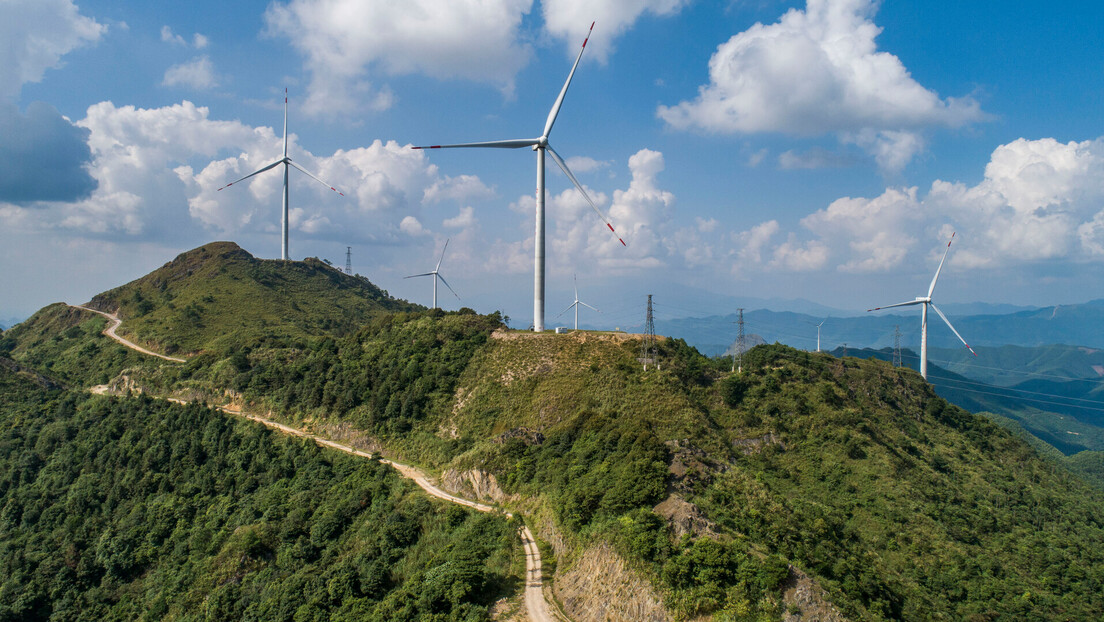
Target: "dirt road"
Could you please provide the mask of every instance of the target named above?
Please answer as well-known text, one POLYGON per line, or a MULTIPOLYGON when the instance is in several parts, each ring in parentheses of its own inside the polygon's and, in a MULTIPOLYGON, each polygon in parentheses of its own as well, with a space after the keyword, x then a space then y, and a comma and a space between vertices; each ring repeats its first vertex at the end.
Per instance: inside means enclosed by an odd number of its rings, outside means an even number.
POLYGON ((173 362, 186 363, 185 359, 167 356, 151 351, 136 344, 116 334, 116 329, 121 325, 121 321, 115 314, 111 314, 87 307, 78 305, 68 305, 72 307, 99 314, 109 319, 112 323, 102 333, 125 346, 138 352, 173 362))

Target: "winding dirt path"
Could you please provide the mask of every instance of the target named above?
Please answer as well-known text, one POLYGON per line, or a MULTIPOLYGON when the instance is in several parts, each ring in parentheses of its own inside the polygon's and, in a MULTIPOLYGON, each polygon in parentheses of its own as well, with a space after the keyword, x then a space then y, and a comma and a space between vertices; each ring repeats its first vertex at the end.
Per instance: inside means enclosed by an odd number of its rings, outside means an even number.
POLYGON ((160 354, 142 347, 116 334, 116 329, 121 325, 121 321, 116 314, 111 314, 88 307, 79 305, 68 305, 72 307, 99 314, 109 319, 112 323, 103 332, 103 334, 129 348, 144 354, 160 358, 167 361, 183 363, 188 362, 184 359, 160 354))
MULTIPOLYGON (((554 616, 543 592, 542 561, 534 536, 527 526, 522 526, 519 531, 525 553, 526 569, 524 600, 529 619, 535 622, 557 622, 559 618, 554 616)), ((373 458, 373 454, 348 446, 260 416, 243 412, 240 408, 224 405, 216 408, 229 415, 242 417, 289 435, 311 439, 317 444, 363 458, 373 458)), ((498 509, 489 505, 455 496, 446 492, 431 482, 426 474, 418 468, 381 458, 380 461, 393 467, 404 477, 413 481, 429 495, 483 512, 493 512, 498 509)), ((166 360, 184 363, 184 359, 170 357, 153 352, 119 336, 114 332, 122 322, 116 315, 77 305, 70 306, 103 315, 113 322, 111 326, 104 330, 104 334, 133 350, 166 360)), ((108 392, 108 386, 100 385, 91 389, 93 393, 104 394, 108 392)), ((165 398, 170 401, 184 405, 188 402, 175 398, 165 398)), ((512 518, 512 513, 504 512, 508 518, 512 518)))

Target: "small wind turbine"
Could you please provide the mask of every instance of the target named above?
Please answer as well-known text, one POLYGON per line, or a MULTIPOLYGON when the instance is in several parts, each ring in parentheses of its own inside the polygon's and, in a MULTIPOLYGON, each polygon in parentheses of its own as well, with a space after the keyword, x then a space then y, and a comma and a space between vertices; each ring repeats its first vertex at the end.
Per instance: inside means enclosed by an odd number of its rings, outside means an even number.
MULTIPOLYGON (((597 207, 569 169, 564 161, 548 142, 548 138, 562 105, 573 76, 594 26, 593 21, 591 27, 567 79, 548 116, 541 136, 537 138, 517 139, 470 143, 412 147, 416 149, 464 148, 498 148, 515 149, 528 147, 537 152, 537 175, 534 259, 534 315, 533 330, 538 333, 544 331, 545 255, 545 153, 547 151, 554 161, 571 181, 615 236, 617 235, 611 223, 597 207)), ((617 238, 624 245, 623 239, 617 238)))
POLYGON ((922 305, 922 323, 920 371, 923 378, 927 380, 927 335, 928 309, 929 305, 937 313, 971 353, 978 356, 933 302, 932 297, 937 280, 953 241, 954 234, 953 232, 943 257, 931 282, 927 296, 914 298, 914 300, 871 309, 867 312, 897 307, 916 305, 922 305))
POLYGON ((284 125, 284 145, 282 158, 252 173, 218 188, 219 191, 254 176, 267 171, 281 164, 284 164, 283 177, 282 228, 281 260, 288 260, 288 200, 289 196, 288 189, 288 174, 289 166, 293 167, 342 196, 344 194, 293 162, 288 154, 287 110, 288 106, 287 89, 285 90, 284 125))
POLYGON ((427 276, 433 277, 433 308, 437 308, 437 280, 440 279, 459 301, 460 298, 447 282, 444 277, 440 275, 439 271, 449 240, 447 238, 440 257, 434 270, 430 272, 408 276, 403 278, 413 278, 427 276))
POLYGON ((821 352, 820 343, 820 337, 821 329, 822 325, 826 322, 827 318, 819 323, 812 322, 810 321, 809 323, 817 327, 817 345, 816 352, 821 352))
POLYGON ((574 330, 578 332, 578 322, 579 306, 581 305, 601 313, 598 309, 580 300, 578 296, 577 281, 576 275, 573 275, 573 279, 575 283, 574 289, 575 293, 575 301, 555 317, 557 318, 573 308, 575 309, 575 319, 574 330))

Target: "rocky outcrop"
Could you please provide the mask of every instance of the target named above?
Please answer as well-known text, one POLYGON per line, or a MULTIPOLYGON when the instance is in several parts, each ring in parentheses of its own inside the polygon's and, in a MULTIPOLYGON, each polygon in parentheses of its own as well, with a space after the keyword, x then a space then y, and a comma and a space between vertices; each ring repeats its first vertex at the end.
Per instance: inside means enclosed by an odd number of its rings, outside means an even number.
POLYGON ((455 469, 447 469, 441 475, 441 487, 451 493, 466 498, 497 503, 505 501, 509 498, 500 487, 495 476, 487 471, 473 469, 462 471, 455 469))
POLYGON ((715 524, 708 520, 698 507, 677 494, 671 494, 668 498, 653 508, 654 512, 664 518, 670 526, 676 538, 681 538, 684 534, 689 534, 695 538, 703 536, 714 537, 718 535, 715 524))
POLYGON ((783 585, 783 607, 785 612, 783 616, 783 622, 848 622, 846 618, 829 602, 826 592, 806 574, 791 565, 789 578, 783 585))
POLYGON ((664 607, 661 600, 648 581, 626 567, 624 561, 608 544, 600 543, 588 547, 570 567, 561 573, 558 569, 553 591, 569 618, 576 622, 665 622, 672 619, 664 607))

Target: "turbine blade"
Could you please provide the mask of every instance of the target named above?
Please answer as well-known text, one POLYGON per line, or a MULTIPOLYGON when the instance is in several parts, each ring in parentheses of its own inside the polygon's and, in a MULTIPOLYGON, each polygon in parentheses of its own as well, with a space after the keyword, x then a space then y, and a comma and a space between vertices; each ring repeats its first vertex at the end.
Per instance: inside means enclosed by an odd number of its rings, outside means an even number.
POLYGON ((594 25, 593 21, 589 30, 567 79, 552 108, 548 116, 544 130, 542 135, 547 139, 555 122, 572 79, 580 60, 594 25))
POLYGON ((948 242, 947 247, 931 283, 926 297, 931 298, 939 275, 951 246, 955 234, 953 231, 951 238, 948 242))
POLYGON ((432 276, 436 274, 435 272, 428 272, 430 273, 425 273, 413 275, 408 276, 404 277, 405 279, 412 278, 427 276, 432 276))
POLYGON ((288 136, 287 127, 288 105, 287 88, 285 88, 285 96, 284 119, 284 126, 283 130, 284 142, 284 148, 283 153, 285 159, 288 155, 288 136))
POLYGON ((557 318, 561 316, 568 311, 575 307, 577 303, 573 303, 554 317, 558 317, 557 318))
POLYGON ((514 149, 534 146, 540 143, 540 138, 534 138, 532 139, 515 139, 469 143, 441 145, 423 146, 415 146, 411 149, 430 149, 453 148, 467 148, 471 147, 480 148, 507 148, 514 149))
POLYGON ((937 313, 971 353, 975 356, 977 356, 976 352, 975 352, 952 325, 942 311, 933 303, 929 303, 932 308, 937 313))
POLYGON ((443 248, 442 251, 440 258, 437 265, 434 272, 439 271, 443 259, 449 240, 447 237, 446 242, 446 243, 443 248))
POLYGON ((622 238, 618 236, 612 224, 597 207, 571 172, 562 158, 548 145, 546 149, 560 168, 567 176, 610 230, 623 246, 627 246, 622 238))
POLYGON ((254 176, 267 171, 283 163, 286 160, 279 160, 241 178, 231 182, 216 190, 219 191, 254 176))
POLYGON ((574 274, 573 275, 573 276, 575 300, 578 301, 577 277, 577 276, 578 275, 574 274))
POLYGON ((296 164, 288 158, 287 161, 291 166, 297 169, 308 176, 342 196, 346 196, 342 192, 315 176, 296 164))
POLYGON ((602 312, 598 309, 584 302, 580 301, 577 303, 579 304, 586 307, 596 311, 597 312, 601 313, 602 312))
POLYGON ((871 309, 868 309, 868 312, 876 311, 895 307, 899 307, 920 304, 924 301, 920 300, 914 300, 905 302, 888 305, 871 309))
POLYGON ((434 273, 446 286, 449 290, 451 292, 462 302, 462 300, 459 296, 451 287, 445 279, 445 278, 438 273, 434 273))

